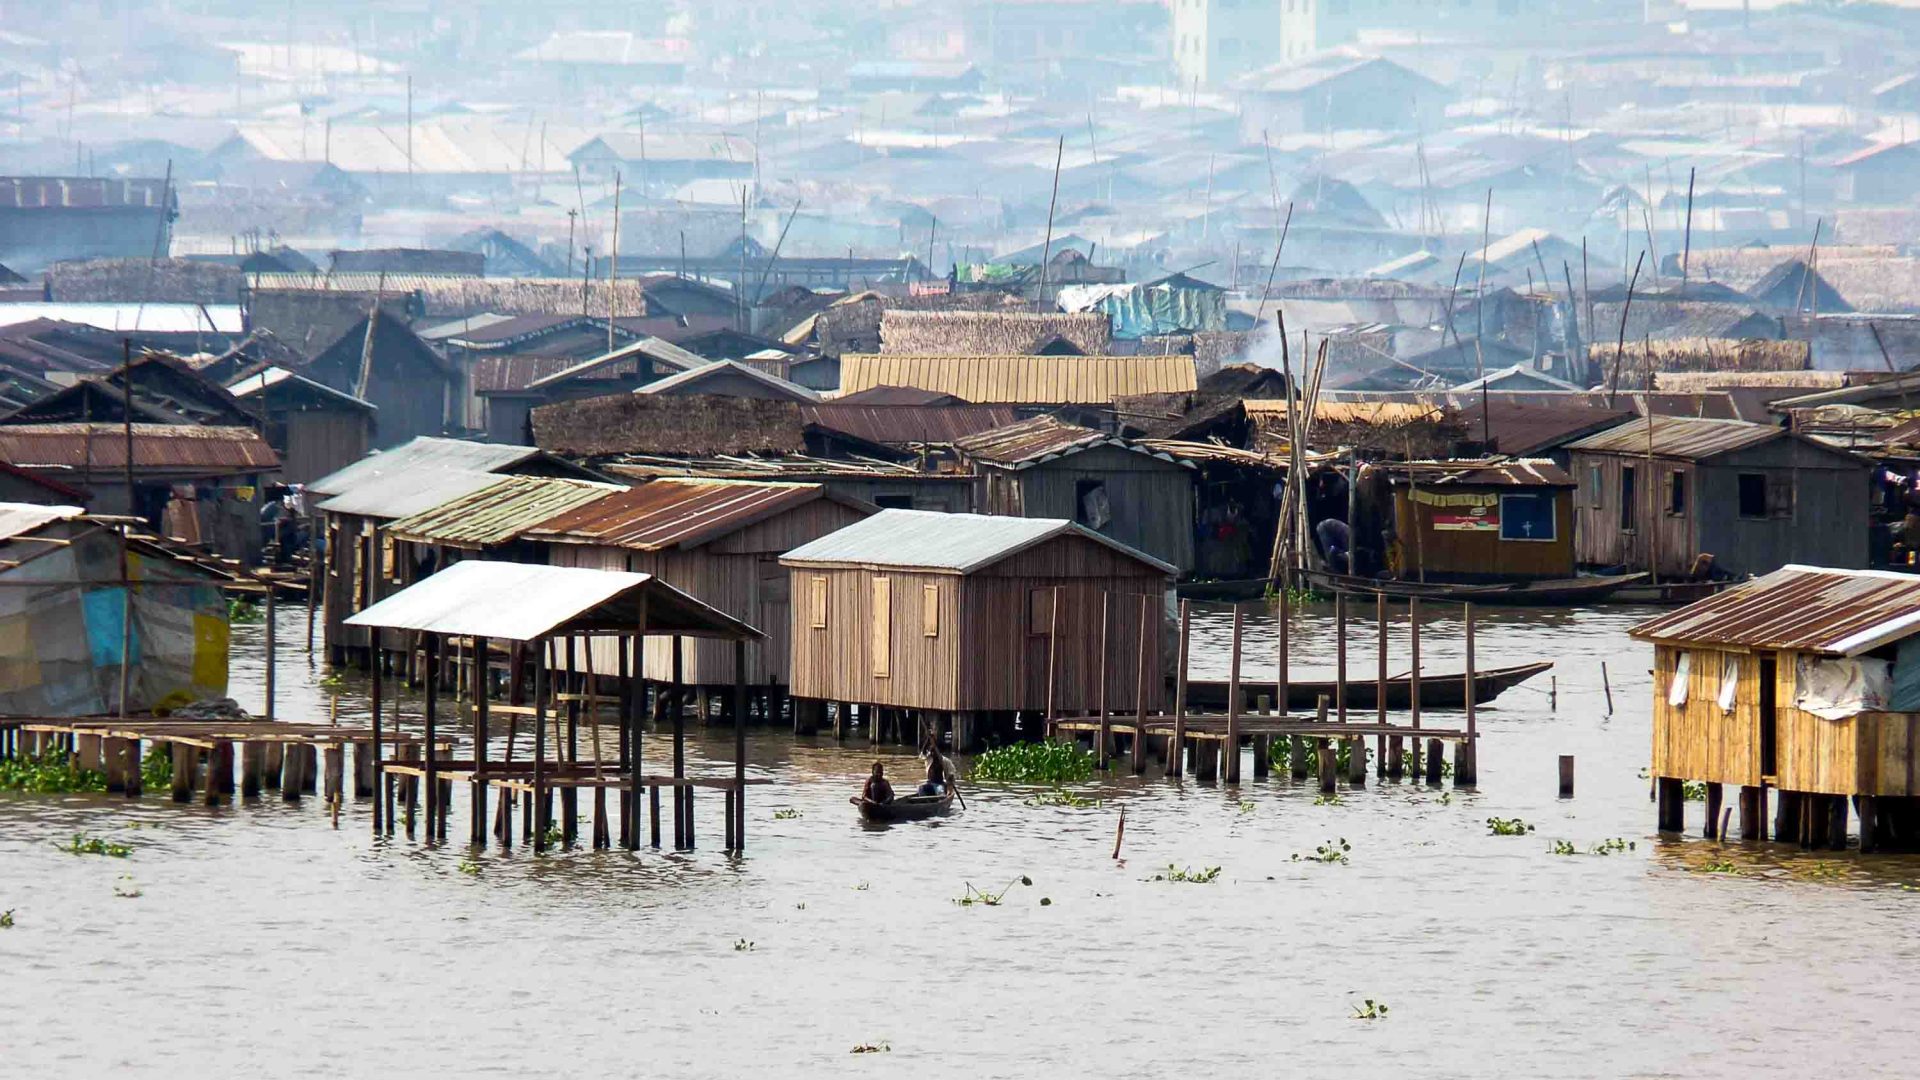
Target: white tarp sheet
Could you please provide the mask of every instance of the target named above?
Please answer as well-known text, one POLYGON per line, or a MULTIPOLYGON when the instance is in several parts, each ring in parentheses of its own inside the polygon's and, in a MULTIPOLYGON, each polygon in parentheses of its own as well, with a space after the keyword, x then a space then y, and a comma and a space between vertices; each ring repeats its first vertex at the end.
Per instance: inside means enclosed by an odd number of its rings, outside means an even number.
POLYGON ((1796 666, 1795 708, 1827 719, 1841 720, 1862 712, 1886 710, 1891 695, 1891 670, 1888 661, 1872 659, 1828 659, 1801 655, 1796 666))

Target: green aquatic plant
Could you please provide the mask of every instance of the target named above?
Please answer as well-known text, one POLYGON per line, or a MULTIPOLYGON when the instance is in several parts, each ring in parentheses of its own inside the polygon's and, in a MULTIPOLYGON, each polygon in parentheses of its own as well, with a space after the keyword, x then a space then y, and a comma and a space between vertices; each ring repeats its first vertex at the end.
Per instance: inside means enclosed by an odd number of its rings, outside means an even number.
POLYGON ((263 604, 244 598, 236 597, 229 600, 228 607, 229 622, 235 624, 251 624, 263 622, 265 617, 263 604))
POLYGON ((1365 999, 1361 1004, 1353 1006, 1352 1019, 1368 1020, 1385 1019, 1388 1015, 1389 1009, 1386 1003, 1372 999, 1365 999))
POLYGON ((1344 800, 1339 794, 1320 794, 1314 799, 1313 806, 1339 806, 1344 805, 1344 800))
MULTIPOLYGON (((1291 758, 1290 739, 1278 738, 1270 742, 1269 759, 1274 769, 1285 770, 1291 769, 1291 758)), ((1352 740, 1340 739, 1332 741, 1336 774, 1346 775, 1351 764, 1351 752, 1352 740)), ((1310 749, 1308 753, 1308 772, 1317 772, 1318 765, 1314 752, 1310 749)), ((1369 761, 1372 757, 1372 750, 1363 749, 1369 761)))
POLYGON ((1251 800, 1241 799, 1237 803, 1237 809, 1242 814, 1252 814, 1256 809, 1256 803, 1251 800))
POLYGON ((1277 600, 1283 591, 1291 607, 1313 604, 1324 602, 1325 597, 1315 592, 1312 588, 1288 587, 1283 590, 1269 586, 1264 594, 1266 599, 1270 601, 1277 600))
POLYGON ((749 952, 754 950, 754 942, 740 937, 733 945, 734 951, 739 952, 749 952))
POLYGON ((171 785, 173 774, 173 766, 171 754, 167 749, 157 746, 151 747, 140 768, 143 787, 158 789, 167 787, 171 785))
POLYGON ((1746 876, 1746 871, 1729 861, 1721 859, 1711 860, 1691 869, 1695 873, 1725 874, 1735 876, 1746 876))
POLYGON ((7 909, 0 912, 0 929, 12 929, 15 925, 15 909, 7 909))
POLYGON ((1045 907, 1047 906, 1051 906, 1053 902, 1049 897, 1042 897, 1039 902, 1039 906, 1045 907))
POLYGON ((338 694, 346 688, 346 680, 344 674, 338 671, 331 671, 316 680, 317 688, 330 694, 338 694))
POLYGON ((1070 743, 1045 742, 1041 743, 1017 743, 984 752, 972 761, 971 778, 980 782, 1044 784, 1056 785, 1081 782, 1090 778, 1095 768, 1095 754, 1070 743))
POLYGON ((1319 845, 1311 855, 1293 854, 1290 860, 1296 862, 1314 862, 1326 864, 1348 864, 1351 845, 1343 838, 1336 840, 1331 840, 1319 845))
POLYGON ((103 772, 81 768, 72 756, 63 750, 48 749, 35 756, 24 756, 0 761, 0 790, 41 794, 106 791, 106 778, 103 772))
POLYGON ((773 820, 795 820, 802 817, 801 812, 794 808, 789 807, 777 809, 773 815, 773 820))
POLYGON ((1509 818, 1489 817, 1486 821, 1490 834, 1500 836, 1512 836, 1523 835, 1536 831, 1534 826, 1517 817, 1509 818))
POLYGON ((67 845, 55 845, 73 855, 101 855, 117 858, 127 858, 132 852, 132 846, 108 841, 100 837, 74 834, 67 845))
POLYGON ((1683 782, 1682 789, 1684 801, 1706 801, 1708 786, 1705 782, 1688 780, 1683 782))
POLYGON ((540 838, 546 847, 555 847, 563 844, 563 832, 561 826, 557 823, 550 823, 540 838))
MULTIPOLYGON (((1421 766, 1416 763, 1415 756, 1411 751, 1403 751, 1401 755, 1402 767, 1405 772, 1411 775, 1420 771, 1421 766)), ((1441 755, 1437 760, 1439 761, 1440 775, 1444 778, 1452 778, 1454 771, 1453 764, 1441 755)))
POLYGON ((1180 867, 1170 863, 1163 872, 1155 875, 1150 881, 1161 882, 1205 884, 1214 882, 1220 875, 1222 868, 1218 866, 1210 867, 1195 872, 1189 867, 1180 867))
POLYGON ((1840 866, 1831 862, 1817 861, 1808 861, 1794 864, 1791 869, 1794 876, 1806 880, 1836 880, 1845 876, 1845 870, 1840 866))
POLYGON ((1563 840, 1555 840, 1550 843, 1548 852, 1552 854, 1570 856, 1579 854, 1579 849, 1571 842, 1563 840))
POLYGON ((1062 789, 1055 790, 1036 794, 1023 800, 1023 804, 1032 807, 1094 808, 1101 805, 1101 799, 1083 797, 1062 789))
POLYGON ((1609 855, 1636 849, 1636 842, 1614 837, 1603 841, 1592 846, 1589 850, 1589 854, 1600 855, 1609 855))
POLYGON ((481 873, 481 866, 474 858, 468 857, 461 860, 457 865, 456 869, 463 874, 476 876, 481 873))

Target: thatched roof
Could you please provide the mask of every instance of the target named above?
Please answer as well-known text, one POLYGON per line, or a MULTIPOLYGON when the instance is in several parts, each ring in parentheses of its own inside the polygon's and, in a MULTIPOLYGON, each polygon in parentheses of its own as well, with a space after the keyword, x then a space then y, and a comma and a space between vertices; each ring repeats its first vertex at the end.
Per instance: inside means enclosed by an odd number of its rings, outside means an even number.
POLYGON ((1655 391, 1690 393, 1708 392, 1730 388, 1796 389, 1815 390, 1844 388, 1850 384, 1850 373, 1839 371, 1798 370, 1794 371, 1761 371, 1655 372, 1655 391))
POLYGON ((626 454, 655 454, 679 457, 765 453, 805 453, 804 422, 798 405, 793 402, 705 395, 669 396, 619 394, 544 405, 531 410, 535 445, 550 452, 576 458, 626 454))
POLYGON ((1627 343, 1623 353, 1616 342, 1589 345, 1589 359, 1610 377, 1618 357, 1620 387, 1643 388, 1647 369, 1658 372, 1802 372, 1810 366, 1810 346, 1805 341, 1707 338, 1681 338, 1627 343))
POLYGON ((881 326, 885 312, 900 310, 931 311, 1024 311, 1024 303, 1003 293, 988 291, 897 297, 869 291, 851 294, 836 301, 812 318, 812 340, 823 356, 838 357, 847 353, 874 353, 881 349, 881 326))
POLYGON ((1083 355, 1106 355, 1111 343, 1111 323, 1106 315, 1098 313, 1039 313, 992 311, 932 311, 884 310, 881 322, 881 353, 893 355, 1032 355, 1038 353, 1042 343, 1058 336, 1083 355))
POLYGON ((239 303, 243 273, 234 267, 182 259, 113 258, 55 262, 46 272, 50 299, 55 302, 126 302, 232 304, 239 303))
POLYGON ((246 277, 249 289, 265 292, 307 292, 397 295, 409 295, 418 299, 418 314, 424 317, 458 317, 487 312, 506 315, 582 315, 606 317, 611 296, 618 317, 642 316, 647 312, 646 291, 657 279, 647 278, 619 279, 610 285, 605 279, 587 281, 559 278, 538 279, 484 278, 434 275, 360 272, 332 274, 259 274, 246 277))

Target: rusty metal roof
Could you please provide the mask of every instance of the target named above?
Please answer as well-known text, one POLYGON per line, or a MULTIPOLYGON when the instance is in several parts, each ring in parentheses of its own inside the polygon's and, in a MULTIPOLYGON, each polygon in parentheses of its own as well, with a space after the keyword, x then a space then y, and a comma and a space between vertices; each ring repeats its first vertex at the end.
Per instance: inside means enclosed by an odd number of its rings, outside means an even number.
POLYGON ((1112 446, 1172 462, 1177 461, 1172 455, 1092 429, 1068 423, 1050 416, 1041 416, 960 440, 954 444, 956 449, 971 459, 1013 469, 1024 469, 1098 446, 1112 446))
POLYGON ((1651 641, 1814 652, 1831 656, 1855 656, 1920 632, 1920 577, 1901 573, 1788 565, 1760 578, 1638 625, 1630 632, 1635 638, 1651 641))
POLYGON ((808 424, 882 445, 951 444, 967 437, 1015 423, 1019 419, 1013 408, 1005 405, 868 405, 834 402, 816 405, 801 405, 801 414, 808 424))
POLYGON ((422 512, 394 521, 388 528, 389 534, 404 540, 478 549, 511 541, 554 517, 626 489, 615 485, 576 480, 523 476, 502 476, 495 483, 422 512))
POLYGON ((849 354, 842 357, 841 390, 852 393, 879 386, 908 387, 953 395, 975 403, 1037 404, 1109 404, 1117 397, 1140 394, 1191 392, 1198 388, 1192 355, 1141 356, 913 356, 849 354))
POLYGON ((652 551, 673 547, 692 548, 827 495, 824 485, 695 479, 662 478, 600 498, 553 517, 527 532, 528 537, 563 542, 593 544, 652 551))
POLYGON ((1470 485, 1528 487, 1574 487, 1572 476, 1551 461, 1544 459, 1487 459, 1454 461, 1420 461, 1388 466, 1395 482, 1411 481, 1426 486, 1470 485))
POLYGON ((1785 429, 1774 425, 1735 420, 1658 416, 1637 419, 1566 445, 1569 450, 1656 456, 1697 461, 1756 446, 1788 434, 1785 429), (1650 449, 1648 424, 1653 424, 1650 449))
POLYGON ((635 632, 746 640, 765 637, 757 629, 648 574, 533 564, 468 560, 454 564, 350 617, 347 624, 531 642, 557 633, 635 632))
MULTIPOLYGON (((134 469, 185 476, 252 473, 278 469, 280 462, 269 444, 250 428, 160 424, 132 424, 134 469)), ((126 440, 123 425, 110 423, 56 423, 0 426, 0 459, 24 469, 51 470, 77 474, 89 470, 106 480, 108 471, 126 468, 126 440)))
POLYGON ((38 530, 51 523, 73 519, 85 514, 83 508, 75 506, 52 506, 36 504, 7 502, 0 504, 0 540, 9 539, 38 530))

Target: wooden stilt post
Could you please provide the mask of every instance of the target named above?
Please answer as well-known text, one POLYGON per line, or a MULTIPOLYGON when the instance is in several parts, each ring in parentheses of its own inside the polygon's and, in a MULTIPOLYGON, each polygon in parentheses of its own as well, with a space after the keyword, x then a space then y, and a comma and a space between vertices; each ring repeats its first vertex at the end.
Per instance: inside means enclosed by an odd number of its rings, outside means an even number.
POLYGON ((1475 662, 1475 612, 1472 604, 1464 604, 1465 639, 1465 740, 1457 745, 1455 759, 1455 787, 1477 787, 1476 667, 1475 662))
MULTIPOLYGON (((579 721, 582 705, 579 692, 582 688, 579 679, 575 635, 569 634, 564 639, 564 670, 554 690, 557 699, 564 693, 567 697, 564 710, 556 708, 556 717, 565 716, 565 746, 558 751, 568 765, 577 765, 579 748, 579 721)), ((576 845, 578 828, 578 788, 571 778, 560 787, 562 844, 570 849, 576 845)))
POLYGON ((1763 840, 1765 833, 1764 818, 1764 789, 1756 786, 1742 786, 1738 797, 1741 826, 1741 840, 1763 840))
POLYGON ((1708 839, 1716 839, 1719 835, 1719 827, 1724 794, 1722 785, 1718 783, 1708 783, 1706 792, 1705 819, 1702 836, 1708 839))
POLYGON ((1563 799, 1569 799, 1574 796, 1575 784, 1575 755, 1560 755, 1558 760, 1559 772, 1559 797, 1563 799))
POLYGON ((1225 783, 1236 784, 1240 783, 1240 720, 1242 707, 1240 681, 1242 654, 1243 606, 1237 602, 1233 607, 1229 681, 1229 695, 1225 743, 1219 748, 1224 756, 1223 778, 1225 783))
MULTIPOLYGON (((377 787, 381 779, 380 764, 383 748, 383 715, 382 700, 383 678, 378 662, 370 666, 369 702, 371 718, 371 738, 370 749, 374 781, 377 787)), ((375 795, 372 819, 374 835, 378 836, 389 827, 387 815, 389 801, 375 795)), ((269 758, 268 780, 272 780, 271 758, 269 758)), ((370 630, 369 634, 377 634, 378 630, 370 630)))
POLYGON ((549 803, 546 794, 546 766, 548 677, 548 641, 543 639, 533 642, 534 752, 532 807, 528 819, 536 852, 546 852, 547 846, 549 803))
POLYGON ((440 804, 440 794, 436 747, 437 737, 437 709, 439 689, 439 667, 442 637, 436 633, 425 635, 425 701, 424 720, 425 738, 423 744, 427 835, 430 840, 437 838, 439 819, 445 808, 440 804))
POLYGON ((485 848, 487 832, 487 764, 490 735, 490 711, 488 675, 489 638, 475 635, 472 639, 471 658, 473 717, 473 747, 474 772, 470 785, 471 812, 470 841, 473 845, 485 848))
MULTIPOLYGON (((1271 736, 1264 734, 1254 735, 1251 747, 1253 766, 1253 775, 1255 779, 1264 779, 1270 777, 1271 767, 1271 736)), ((1271 715, 1270 700, 1266 694, 1259 694, 1256 699, 1257 714, 1264 718, 1271 715)))
POLYGON ((277 658, 276 633, 275 588, 269 580, 265 590, 264 613, 265 662, 264 671, 264 718, 268 721, 276 720, 276 680, 277 658))
POLYGON ((1190 601, 1183 599, 1179 602, 1180 628, 1173 737, 1168 749, 1167 774, 1177 777, 1184 775, 1184 757, 1186 749, 1186 708, 1191 622, 1190 601))
POLYGON ((1684 832, 1684 795, 1683 781, 1675 778, 1659 777, 1656 782, 1657 800, 1658 831, 1673 833, 1684 832))
POLYGON ((1096 764, 1101 771, 1108 770, 1111 747, 1110 715, 1108 697, 1111 613, 1111 594, 1103 591, 1101 599, 1101 615, 1099 681, 1097 695, 1099 714, 1099 728, 1096 741, 1096 764))
POLYGON ((1149 651, 1156 628, 1156 622, 1152 595, 1142 594, 1140 600, 1140 614, 1138 652, 1136 672, 1136 706, 1135 727, 1130 749, 1130 762, 1133 773, 1138 774, 1145 772, 1145 750, 1148 709, 1149 679, 1152 675, 1149 669, 1149 651))
POLYGON ((689 802, 685 797, 686 788, 678 784, 686 777, 685 760, 685 714, 682 683, 683 675, 683 639, 676 634, 672 639, 671 682, 671 697, 670 704, 673 734, 672 777, 676 784, 673 789, 674 813, 674 846, 677 851, 691 846, 689 841, 690 825, 688 820, 689 802))
MULTIPOLYGON (((1377 656, 1376 703, 1377 724, 1382 727, 1387 725, 1388 655, 1388 611, 1385 593, 1376 596, 1377 656)), ((1376 765, 1377 775, 1384 777, 1390 775, 1397 777, 1400 772, 1400 741, 1398 737, 1393 738, 1390 748, 1385 734, 1377 734, 1375 739, 1376 765)))
POLYGON ((744 639, 734 643, 735 676, 734 705, 734 787, 731 793, 731 803, 734 828, 729 839, 729 847, 736 854, 743 853, 745 828, 745 761, 746 681, 747 647, 744 639))
POLYGON ((1421 726, 1421 666, 1420 633, 1421 624, 1418 598, 1411 598, 1408 603, 1410 643, 1410 673, 1409 677, 1410 705, 1410 724, 1413 734, 1409 740, 1411 757, 1411 773, 1417 780, 1421 773, 1421 754, 1422 746, 1419 734, 1421 726))

